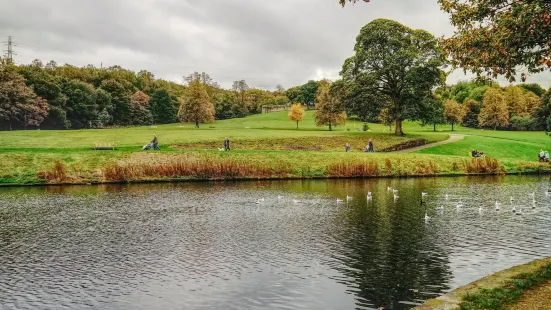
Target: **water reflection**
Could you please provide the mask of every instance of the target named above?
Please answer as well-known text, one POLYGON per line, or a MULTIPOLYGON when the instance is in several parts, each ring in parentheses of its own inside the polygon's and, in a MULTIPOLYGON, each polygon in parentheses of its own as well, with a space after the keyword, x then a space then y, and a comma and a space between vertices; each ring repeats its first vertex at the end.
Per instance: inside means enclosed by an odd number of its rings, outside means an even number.
POLYGON ((387 309, 407 309, 428 299, 493 272, 551 254, 549 197, 544 194, 549 185, 548 178, 528 177, 494 177, 490 178, 464 178, 254 182, 145 185, 25 188, 0 189, 0 301, 3 309, 184 309, 374 309, 383 306, 387 309), (399 190, 399 199, 395 201, 388 186, 399 190), (531 191, 536 193, 537 208, 531 206, 531 191), (338 205, 335 199, 348 196, 353 199, 338 205), (494 205, 497 200, 503 204, 503 210, 496 213, 494 205), (512 206, 523 210, 522 216, 511 213, 512 206), (429 193, 425 203, 421 204, 421 192, 429 193), (428 224, 424 220, 425 212, 433 218, 428 224), (373 191, 373 201, 367 201, 366 194, 373 191), (516 197, 513 205, 509 201, 510 196, 516 197), (255 203, 261 197, 265 202, 255 203))

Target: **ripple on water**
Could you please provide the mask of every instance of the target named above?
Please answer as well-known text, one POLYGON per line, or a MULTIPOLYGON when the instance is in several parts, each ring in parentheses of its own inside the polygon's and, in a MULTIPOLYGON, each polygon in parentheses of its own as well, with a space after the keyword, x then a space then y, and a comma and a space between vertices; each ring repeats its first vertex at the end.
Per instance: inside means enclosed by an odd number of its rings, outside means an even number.
POLYGON ((549 185, 547 179, 532 177, 505 177, 501 178, 457 178, 453 179, 294 181, 131 186, 0 189, 0 302, 3 309, 267 309, 374 309, 383 305, 388 309, 408 309, 426 300, 493 272, 551 254, 551 198, 543 194, 549 185), (523 215, 513 215, 509 199, 515 197, 515 205, 523 209, 523 215), (400 198, 395 202, 387 186, 400 189, 400 198), (536 192, 537 207, 532 210, 530 192, 536 192), (421 192, 429 192, 425 205, 420 203, 421 192), (337 205, 336 199, 352 196, 352 200, 337 205), (503 211, 495 212, 495 201, 503 203, 503 211), (367 191, 373 192, 373 202, 366 201, 367 191), (424 220, 425 211, 432 219, 428 224, 424 220), (258 197, 266 200, 257 204, 258 197))

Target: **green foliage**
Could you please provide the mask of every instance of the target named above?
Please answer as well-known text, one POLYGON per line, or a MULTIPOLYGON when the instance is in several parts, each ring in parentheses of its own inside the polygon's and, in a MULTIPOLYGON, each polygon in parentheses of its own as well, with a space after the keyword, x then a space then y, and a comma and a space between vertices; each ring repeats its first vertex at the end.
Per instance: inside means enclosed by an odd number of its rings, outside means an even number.
POLYGON ((378 19, 371 22, 362 28, 355 46, 355 55, 345 61, 341 74, 346 84, 344 95, 352 100, 347 100, 347 104, 366 105, 363 109, 357 110, 359 117, 365 117, 361 111, 370 111, 371 117, 379 114, 382 109, 386 108, 391 112, 396 123, 396 134, 403 135, 402 122, 407 119, 419 119, 422 105, 425 99, 429 97, 433 88, 444 84, 445 74, 440 68, 445 64, 445 59, 435 37, 426 31, 420 30, 414 30, 392 20, 378 19))
POLYGON ((71 80, 63 85, 63 91, 67 98, 66 108, 67 114, 67 118, 70 122, 72 128, 76 129, 87 128, 93 128, 92 123, 97 121, 99 111, 96 103, 97 99, 96 91, 93 86, 84 82, 77 80, 71 80))
POLYGON ((154 91, 150 99, 150 104, 152 116, 155 123, 166 124, 170 123, 174 123, 177 119, 177 109, 174 100, 170 96, 167 90, 163 88, 158 88, 154 90, 154 91))
MULTIPOLYGON (((510 81, 514 81, 517 67, 525 67, 529 73, 539 72, 551 69, 551 15, 551 4, 548 0, 518 1, 501 0, 491 1, 468 0, 464 1, 450 0, 439 0, 442 10, 450 14, 452 25, 456 27, 456 31, 452 37, 444 40, 445 49, 453 59, 452 64, 456 67, 462 67, 465 71, 469 70, 479 75, 488 75, 494 77, 505 75, 510 81)), ((523 82, 527 76, 523 72, 522 78, 523 82)))
POLYGON ((529 91, 533 93, 539 97, 542 97, 545 92, 546 92, 544 88, 543 88, 538 84, 534 83, 530 83, 528 84, 520 84, 519 86, 523 88, 524 90, 529 91))
POLYGON ((132 120, 132 108, 130 96, 134 93, 134 87, 127 81, 123 80, 119 81, 112 79, 108 79, 101 82, 100 87, 109 94, 111 98, 111 102, 113 106, 113 121, 115 124, 126 125, 130 125, 132 120))
POLYGON ((420 117, 419 118, 423 126, 428 125, 433 125, 433 131, 437 131, 436 130, 437 125, 444 124, 446 123, 446 119, 444 115, 444 105, 442 101, 435 98, 428 98, 423 101, 421 108, 422 112, 419 113, 420 117))

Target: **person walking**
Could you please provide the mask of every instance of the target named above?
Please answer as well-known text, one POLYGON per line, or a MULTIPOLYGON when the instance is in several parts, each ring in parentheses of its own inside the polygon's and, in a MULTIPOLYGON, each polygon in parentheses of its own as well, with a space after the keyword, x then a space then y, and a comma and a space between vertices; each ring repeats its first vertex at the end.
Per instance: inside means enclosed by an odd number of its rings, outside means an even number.
POLYGON ((232 150, 230 148, 230 141, 228 137, 226 137, 224 141, 224 151, 228 151, 232 150))
POLYGON ((373 139, 370 139, 368 146, 369 146, 368 152, 374 152, 374 146, 373 139))
POLYGON ((346 142, 345 148, 346 152, 349 152, 350 148, 350 145, 347 143, 346 142))
POLYGON ((158 139, 156 135, 157 134, 154 134, 154 138, 151 143, 152 143, 153 147, 153 149, 157 151, 158 149, 159 151, 158 143, 158 139))

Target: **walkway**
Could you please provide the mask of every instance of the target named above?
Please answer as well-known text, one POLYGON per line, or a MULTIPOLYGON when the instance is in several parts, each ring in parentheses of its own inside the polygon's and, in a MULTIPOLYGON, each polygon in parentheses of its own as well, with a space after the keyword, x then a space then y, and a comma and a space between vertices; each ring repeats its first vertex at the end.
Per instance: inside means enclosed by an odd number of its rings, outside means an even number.
POLYGON ((428 144, 416 147, 405 149, 398 152, 414 152, 425 149, 430 148, 441 145, 457 142, 463 140, 465 137, 465 135, 459 134, 450 134, 450 137, 446 140, 438 142, 428 144))
POLYGON ((526 309, 537 310, 547 310, 551 309, 551 303, 550 305, 551 295, 551 281, 546 284, 532 289, 525 293, 519 301, 512 306, 510 306, 506 309, 513 310, 522 310, 526 309))

